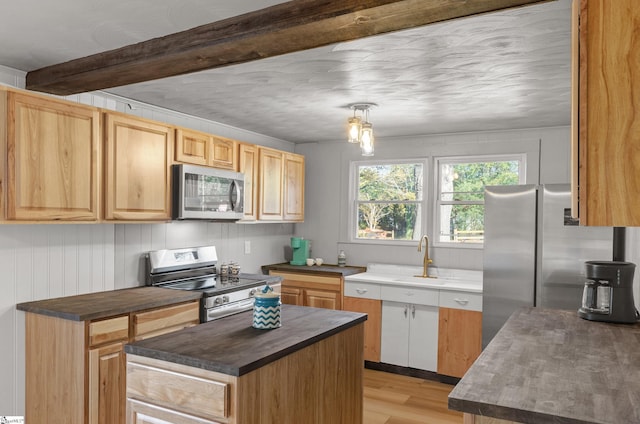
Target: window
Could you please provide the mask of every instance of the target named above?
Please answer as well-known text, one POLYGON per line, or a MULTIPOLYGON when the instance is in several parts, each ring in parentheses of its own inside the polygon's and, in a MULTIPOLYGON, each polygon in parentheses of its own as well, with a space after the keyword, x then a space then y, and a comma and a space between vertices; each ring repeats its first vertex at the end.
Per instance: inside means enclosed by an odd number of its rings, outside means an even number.
POLYGON ((425 162, 414 161, 388 161, 382 162, 352 163, 352 175, 355 181, 352 185, 356 191, 353 196, 352 223, 352 239, 360 241, 368 240, 378 242, 385 241, 418 240, 421 235, 422 223, 424 172, 426 166, 425 162))
POLYGON ((481 246, 484 238, 484 187, 492 185, 515 185, 524 183, 524 155, 509 156, 441 158, 436 161, 438 174, 437 179, 436 214, 436 242, 441 244, 481 246))

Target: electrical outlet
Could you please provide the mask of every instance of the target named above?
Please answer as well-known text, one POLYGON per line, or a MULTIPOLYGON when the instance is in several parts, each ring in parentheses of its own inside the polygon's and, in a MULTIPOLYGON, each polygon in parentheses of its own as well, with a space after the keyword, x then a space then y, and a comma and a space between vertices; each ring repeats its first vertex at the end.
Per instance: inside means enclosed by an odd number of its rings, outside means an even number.
POLYGON ((251 252, 251 242, 247 240, 247 241, 244 242, 244 253, 246 254, 250 254, 251 252))

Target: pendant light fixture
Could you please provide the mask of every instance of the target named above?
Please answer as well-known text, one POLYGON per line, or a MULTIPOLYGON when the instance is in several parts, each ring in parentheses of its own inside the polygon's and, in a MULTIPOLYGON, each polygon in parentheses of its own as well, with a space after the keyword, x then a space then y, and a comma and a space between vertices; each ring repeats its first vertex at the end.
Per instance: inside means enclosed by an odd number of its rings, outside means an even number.
POLYGON ((355 103, 348 106, 354 111, 353 117, 348 118, 348 142, 353 143, 359 143, 360 145, 362 156, 374 156, 374 142, 373 127, 369 120, 369 110, 377 105, 374 103, 355 103), (361 116, 357 116, 359 112, 361 116))

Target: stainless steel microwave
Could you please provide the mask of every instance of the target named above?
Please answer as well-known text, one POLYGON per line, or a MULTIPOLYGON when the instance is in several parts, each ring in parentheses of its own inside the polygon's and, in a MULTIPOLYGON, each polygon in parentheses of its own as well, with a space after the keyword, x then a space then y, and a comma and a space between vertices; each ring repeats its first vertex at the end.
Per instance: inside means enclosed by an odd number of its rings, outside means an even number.
POLYGON ((244 174, 232 171, 193 165, 180 164, 172 166, 172 215, 173 219, 181 220, 196 219, 218 221, 230 221, 243 219, 244 178, 244 174))

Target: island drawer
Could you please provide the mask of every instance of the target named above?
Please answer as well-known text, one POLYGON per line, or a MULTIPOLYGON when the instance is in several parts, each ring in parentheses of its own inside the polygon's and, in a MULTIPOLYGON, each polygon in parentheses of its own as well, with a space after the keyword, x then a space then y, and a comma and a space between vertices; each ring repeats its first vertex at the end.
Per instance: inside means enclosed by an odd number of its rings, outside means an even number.
POLYGON ((91 347, 111 342, 122 340, 127 340, 129 336, 129 315, 114 318, 89 322, 89 346, 91 347))
POLYGON ((399 302, 403 302, 428 306, 439 306, 439 290, 435 289, 418 288, 402 286, 383 286, 381 288, 381 299, 383 300, 399 302))
POLYGON ((448 308, 476 311, 482 311, 482 293, 476 293, 457 291, 440 290, 440 306, 448 308))
POLYGON ((204 370, 172 364, 166 365, 158 362, 158 366, 148 359, 131 355, 127 365, 127 397, 128 401, 134 400, 159 404, 168 409, 213 420, 229 417, 230 391, 230 382, 212 379, 211 374, 217 374, 204 370), (171 368, 162 368, 166 366, 171 368))
POLYGON ((344 296, 356 297, 360 298, 373 299, 380 299, 380 285, 372 283, 360 282, 345 281, 344 286, 344 296))

